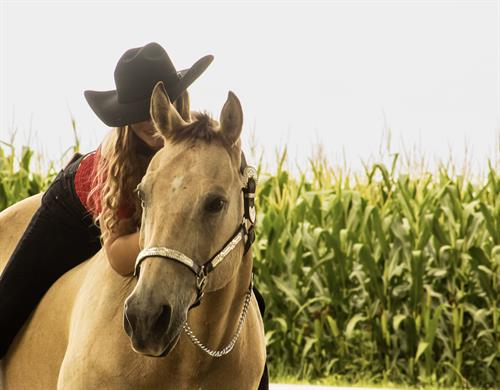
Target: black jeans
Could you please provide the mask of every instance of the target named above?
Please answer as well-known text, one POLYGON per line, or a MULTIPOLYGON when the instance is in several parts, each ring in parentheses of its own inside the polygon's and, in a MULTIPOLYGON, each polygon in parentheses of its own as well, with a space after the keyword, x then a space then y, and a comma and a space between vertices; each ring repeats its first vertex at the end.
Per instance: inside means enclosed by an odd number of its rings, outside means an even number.
MULTIPOLYGON (((40 206, 33 216, 7 263, 0 277, 0 360, 6 354, 12 341, 45 293, 56 280, 66 272, 92 256, 100 250, 100 229, 93 223, 92 218, 79 199, 74 186, 74 176, 80 162, 85 156, 77 153, 63 170, 61 170, 43 195, 40 206)), ((264 299, 254 286, 254 291, 262 316, 264 313, 264 299)), ((268 374, 266 365, 259 389, 268 389, 268 374)))
POLYGON ((33 216, 7 263, 0 277, 0 359, 4 356, 14 338, 45 293, 56 280, 67 271, 93 255, 102 247, 99 240, 100 229, 92 223, 92 219, 80 201, 74 189, 74 175, 77 165, 83 156, 76 153, 72 160, 56 177, 42 197, 40 206, 33 216))

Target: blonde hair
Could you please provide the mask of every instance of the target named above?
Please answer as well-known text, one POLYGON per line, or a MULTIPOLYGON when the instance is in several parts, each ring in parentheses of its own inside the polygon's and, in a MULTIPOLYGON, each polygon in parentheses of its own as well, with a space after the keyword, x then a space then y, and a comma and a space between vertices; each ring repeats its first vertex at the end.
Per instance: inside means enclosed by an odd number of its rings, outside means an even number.
MULTIPOLYGON (((111 233, 116 231, 119 222, 118 209, 124 203, 130 203, 134 208, 134 212, 124 231, 120 231, 119 235, 134 233, 140 226, 142 215, 142 210, 139 199, 133 192, 144 175, 154 154, 153 150, 149 156, 138 152, 139 143, 144 143, 128 125, 111 129, 101 144, 101 156, 93 174, 91 189, 88 195, 88 204, 93 204, 91 199, 98 195, 102 210, 93 219, 94 223, 98 226, 107 228, 101 230, 100 240, 102 245, 111 233)), ((186 121, 190 121, 189 98, 187 90, 173 103, 177 110, 186 121)), ((158 131, 154 137, 161 137, 158 131)))

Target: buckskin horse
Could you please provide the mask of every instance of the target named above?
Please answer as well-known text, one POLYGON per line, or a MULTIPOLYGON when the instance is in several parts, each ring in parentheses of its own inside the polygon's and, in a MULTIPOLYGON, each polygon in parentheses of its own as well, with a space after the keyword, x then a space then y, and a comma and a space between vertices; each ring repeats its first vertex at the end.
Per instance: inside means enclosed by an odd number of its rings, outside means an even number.
MULTIPOLYGON (((151 100, 151 115, 156 128, 165 139, 165 146, 156 153, 136 190, 142 201, 143 212, 140 233, 140 252, 135 265, 135 278, 122 278, 111 269, 103 250, 65 274, 50 288, 12 345, 3 362, 4 385, 6 389, 189 389, 257 389, 266 359, 263 324, 256 299, 252 292, 252 250, 255 182, 253 169, 247 166, 241 153, 242 110, 238 98, 230 91, 218 121, 202 113, 193 113, 191 121, 185 122, 174 108, 160 82, 154 88, 151 100)), ((4 266, 40 201, 40 193, 15 204, 0 214, 0 225, 10 227, 0 230, 0 271, 4 266)))

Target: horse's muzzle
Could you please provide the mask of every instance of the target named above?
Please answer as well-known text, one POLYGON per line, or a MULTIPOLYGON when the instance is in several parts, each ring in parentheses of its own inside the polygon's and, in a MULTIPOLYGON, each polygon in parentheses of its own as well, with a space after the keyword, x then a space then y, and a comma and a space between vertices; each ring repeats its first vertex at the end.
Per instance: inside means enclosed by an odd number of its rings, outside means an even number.
POLYGON ((125 303, 124 314, 124 328, 131 340, 133 349, 139 353, 155 357, 164 356, 172 350, 179 338, 180 332, 172 332, 171 325, 172 321, 172 308, 168 305, 155 306, 151 305, 141 305, 129 297, 125 303))

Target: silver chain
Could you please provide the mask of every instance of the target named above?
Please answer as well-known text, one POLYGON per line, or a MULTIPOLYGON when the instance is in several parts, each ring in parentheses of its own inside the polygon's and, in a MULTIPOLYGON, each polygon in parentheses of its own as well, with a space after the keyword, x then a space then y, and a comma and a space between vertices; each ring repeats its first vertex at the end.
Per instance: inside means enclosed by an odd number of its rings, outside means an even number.
POLYGON ((243 307, 236 332, 231 340, 227 346, 222 349, 218 350, 213 350, 208 347, 201 342, 189 326, 187 320, 183 327, 183 328, 186 333, 189 337, 193 343, 210 356, 218 358, 227 354, 232 350, 236 342, 240 335, 242 328, 244 322, 247 315, 252 292, 252 288, 250 288, 246 294, 246 295, 243 307))

